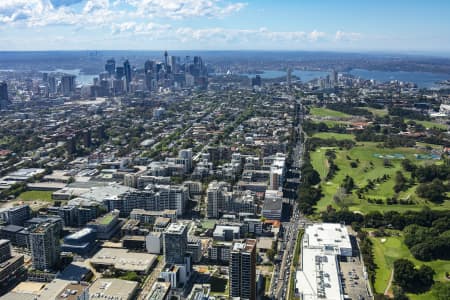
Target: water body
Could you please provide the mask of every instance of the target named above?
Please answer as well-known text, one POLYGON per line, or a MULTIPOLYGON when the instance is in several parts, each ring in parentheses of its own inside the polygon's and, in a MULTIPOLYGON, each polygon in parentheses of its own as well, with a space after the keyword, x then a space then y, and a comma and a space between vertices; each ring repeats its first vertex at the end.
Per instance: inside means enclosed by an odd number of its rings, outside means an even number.
POLYGON ((93 84, 93 79, 99 75, 86 74, 82 73, 81 74, 81 69, 54 69, 56 70, 48 71, 40 71, 43 73, 62 73, 70 75, 75 75, 77 79, 75 79, 78 84, 82 84, 84 85, 89 84, 93 84))
POLYGON ((393 71, 382 71, 359 69, 354 69, 347 73, 354 76, 369 80, 373 79, 374 80, 380 82, 388 82, 394 80, 405 82, 412 82, 416 84, 420 88, 438 88, 441 86, 435 82, 437 82, 450 79, 450 75, 442 74, 438 73, 420 72, 393 71))
MULTIPOLYGON (((330 74, 329 72, 323 71, 313 71, 297 70, 293 70, 292 75, 300 78, 302 82, 308 82, 315 79, 322 78, 323 78, 330 74)), ((259 75, 264 79, 271 79, 283 77, 285 78, 287 76, 287 72, 285 71, 273 70, 266 70, 259 74, 247 74, 249 73, 239 74, 250 77, 256 77, 254 76, 259 75)))

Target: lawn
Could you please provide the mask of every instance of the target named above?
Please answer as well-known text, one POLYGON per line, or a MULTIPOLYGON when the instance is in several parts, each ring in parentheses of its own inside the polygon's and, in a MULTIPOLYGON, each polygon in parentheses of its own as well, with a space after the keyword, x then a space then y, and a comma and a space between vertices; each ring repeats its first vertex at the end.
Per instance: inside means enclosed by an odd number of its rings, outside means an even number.
POLYGON ((345 118, 352 118, 353 116, 337 111, 325 108, 319 107, 311 107, 310 110, 310 114, 314 116, 321 117, 326 117, 345 118))
POLYGON ((213 229, 215 227, 215 223, 217 223, 213 220, 207 219, 203 219, 201 222, 202 228, 205 229, 213 229))
MULTIPOLYGON (((373 243, 374 257, 377 268, 376 278, 374 288, 377 293, 384 293, 389 281, 394 261, 400 258, 405 258, 410 260, 418 267, 424 264, 433 268, 436 273, 434 277, 435 281, 445 281, 445 272, 450 270, 450 261, 440 260, 425 262, 419 261, 413 257, 406 245, 403 242, 403 237, 400 231, 388 231, 394 233, 399 234, 399 236, 395 236, 380 238, 370 237, 373 243), (384 243, 381 239, 385 239, 384 243)), ((410 299, 432 299, 431 293, 426 293, 420 295, 410 294, 410 299)))
POLYGON ((329 127, 340 126, 346 126, 350 125, 351 122, 347 121, 343 121, 329 120, 312 120, 312 122, 316 124, 320 123, 324 123, 325 124, 329 127))
POLYGON ((442 124, 430 121, 421 121, 417 120, 405 119, 405 123, 407 123, 409 121, 414 121, 415 123, 423 125, 426 128, 434 128, 439 129, 448 130, 449 126, 442 124))
POLYGON ((27 201, 39 201, 37 200, 44 201, 52 201, 52 191, 39 191, 34 190, 30 191, 26 191, 20 194, 17 198, 18 200, 27 201))
MULTIPOLYGON (((327 182, 322 181, 321 185, 324 196, 318 203, 316 207, 320 211, 325 210, 328 204, 338 208, 338 205, 334 202, 333 197, 339 189, 346 175, 352 176, 357 187, 362 187, 366 185, 368 180, 373 180, 381 177, 385 174, 390 176, 390 180, 377 184, 374 189, 365 194, 365 198, 385 200, 394 196, 395 194, 393 189, 394 185, 395 174, 398 170, 402 170, 401 163, 402 159, 390 159, 392 167, 384 167, 384 157, 388 155, 400 154, 417 164, 422 164, 429 163, 429 160, 417 160, 413 154, 427 153, 425 151, 411 148, 396 148, 392 149, 377 147, 377 143, 365 142, 358 145, 349 150, 340 150, 336 148, 336 156, 335 163, 339 168, 333 179, 327 182), (355 169, 351 167, 350 163, 360 161, 355 169), (383 156, 383 158, 375 157, 376 154, 383 156)), ((365 213, 376 210, 378 211, 395 210, 399 211, 406 210, 420 210, 424 205, 428 205, 434 209, 450 209, 450 201, 446 201, 440 205, 429 203, 419 198, 415 193, 416 186, 412 186, 406 191, 399 193, 399 199, 412 199, 417 203, 413 205, 381 205, 373 203, 369 203, 366 199, 358 199, 355 193, 350 195, 345 199, 345 203, 351 210, 365 213)), ((328 148, 320 148, 310 154, 313 166, 318 172, 323 181, 326 176, 329 168, 325 153, 328 148)), ((410 177, 408 173, 404 172, 405 177, 410 177)))
POLYGON ((388 115, 388 110, 386 109, 377 109, 369 107, 365 107, 366 110, 370 112, 376 116, 382 117, 388 115))
POLYGON ((106 225, 110 223, 114 218, 115 217, 111 214, 107 214, 104 216, 100 219, 99 218, 99 223, 103 225, 106 225))
POLYGON ((320 133, 315 133, 312 137, 324 139, 329 139, 333 138, 337 140, 354 140, 355 138, 355 136, 351 134, 336 133, 328 132, 318 132, 320 133))

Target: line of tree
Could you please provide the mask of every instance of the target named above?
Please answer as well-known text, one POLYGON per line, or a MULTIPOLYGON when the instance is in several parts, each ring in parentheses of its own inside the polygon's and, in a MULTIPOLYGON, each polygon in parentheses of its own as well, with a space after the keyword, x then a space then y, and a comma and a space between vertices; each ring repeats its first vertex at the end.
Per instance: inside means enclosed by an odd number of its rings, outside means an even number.
POLYGON ((301 169, 301 179, 298 190, 298 206, 300 211, 304 214, 310 215, 310 214, 314 213, 314 207, 319 200, 322 196, 322 194, 320 186, 316 186, 320 183, 320 176, 316 170, 315 171, 313 167, 309 161, 309 159, 305 159, 305 162, 301 169))
POLYGON ((372 118, 373 114, 369 111, 363 108, 358 107, 354 104, 332 103, 334 104, 327 104, 327 108, 337 111, 352 115, 359 116, 367 117, 368 118, 372 118))
POLYGON ((450 211, 441 211, 431 210, 430 208, 426 207, 419 211, 406 211, 402 213, 395 211, 388 211, 384 213, 377 211, 373 211, 363 215, 359 213, 355 213, 345 208, 338 211, 329 206, 328 209, 321 213, 321 217, 324 222, 338 223, 343 222, 346 224, 351 224, 358 228, 366 227, 367 228, 378 228, 382 227, 402 230, 409 225, 416 224, 420 226, 429 227, 433 227, 433 222, 441 218, 449 217, 450 211))

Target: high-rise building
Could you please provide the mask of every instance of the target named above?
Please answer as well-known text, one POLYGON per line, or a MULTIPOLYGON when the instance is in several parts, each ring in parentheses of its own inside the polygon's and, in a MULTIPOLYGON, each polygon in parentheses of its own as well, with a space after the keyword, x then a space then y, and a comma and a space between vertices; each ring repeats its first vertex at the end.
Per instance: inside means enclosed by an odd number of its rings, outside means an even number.
POLYGON ((261 76, 260 75, 256 75, 255 78, 252 78, 252 86, 261 86, 262 84, 261 76))
POLYGON ((171 223, 166 229, 163 234, 163 244, 165 263, 168 264, 181 264, 185 263, 185 258, 187 251, 187 245, 188 241, 187 234, 187 226, 183 224, 179 223, 171 223))
POLYGON ((235 298, 250 300, 256 300, 256 240, 248 239, 242 242, 233 242, 232 249, 230 254, 229 277, 229 294, 230 298, 235 298))
POLYGON ((124 67, 120 66, 119 65, 116 69, 116 78, 118 79, 122 79, 124 77, 125 71, 124 72, 124 67))
POLYGON ((287 70, 287 84, 288 88, 291 88, 292 76, 292 70, 293 69, 289 68, 287 70))
POLYGON ((46 222, 39 225, 30 233, 30 247, 33 267, 38 270, 42 270, 51 269, 59 262, 60 254, 60 246, 58 229, 55 223, 46 222))
POLYGON ((116 66, 115 60, 112 58, 110 59, 108 59, 105 65, 105 71, 107 71, 108 72, 110 76, 114 75, 116 66))
POLYGON ((61 91, 64 97, 65 96, 71 96, 75 91, 76 86, 75 84, 75 80, 76 76, 72 75, 65 75, 61 77, 61 91))
POLYGON ((48 76, 48 83, 49 93, 53 94, 57 92, 57 87, 56 80, 55 76, 51 74, 51 75, 48 76))
POLYGON ((126 83, 126 91, 129 92, 130 92, 130 88, 131 78, 131 68, 130 64, 128 60, 127 59, 124 63, 124 72, 126 83))
POLYGON ((0 239, 0 296, 6 293, 19 282, 25 279, 26 271, 24 267, 24 255, 16 255, 12 256, 11 247, 11 241, 4 239, 0 239))
POLYGON ((227 206, 226 203, 227 198, 225 193, 228 191, 228 185, 226 182, 222 182, 212 181, 209 185, 207 191, 207 218, 219 218, 221 213, 225 208, 227 206))
POLYGON ((0 82, 0 109, 2 109, 6 107, 10 103, 8 95, 8 90, 7 83, 5 82, 0 82))
POLYGON ((10 208, 7 212, 8 223, 12 225, 23 226, 25 221, 31 218, 31 210, 29 206, 27 205, 20 205, 22 206, 18 206, 10 208))

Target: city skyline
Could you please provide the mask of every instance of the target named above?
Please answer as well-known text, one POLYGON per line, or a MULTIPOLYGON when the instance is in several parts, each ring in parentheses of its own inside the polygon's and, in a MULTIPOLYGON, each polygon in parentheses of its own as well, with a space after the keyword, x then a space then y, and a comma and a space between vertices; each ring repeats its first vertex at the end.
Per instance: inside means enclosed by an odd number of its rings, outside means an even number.
POLYGON ((171 49, 176 50, 275 50, 380 51, 410 53, 431 53, 448 56, 450 52, 450 26, 446 26, 450 15, 450 4, 443 1, 414 2, 408 1, 389 2, 384 0, 371 3, 350 0, 343 3, 332 1, 285 1, 281 3, 270 1, 176 0, 164 1, 148 0, 144 1, 128 0, 9 0, 0 2, 0 29, 2 46, 0 50, 93 50, 97 49, 124 50, 128 49, 143 50, 171 49))

